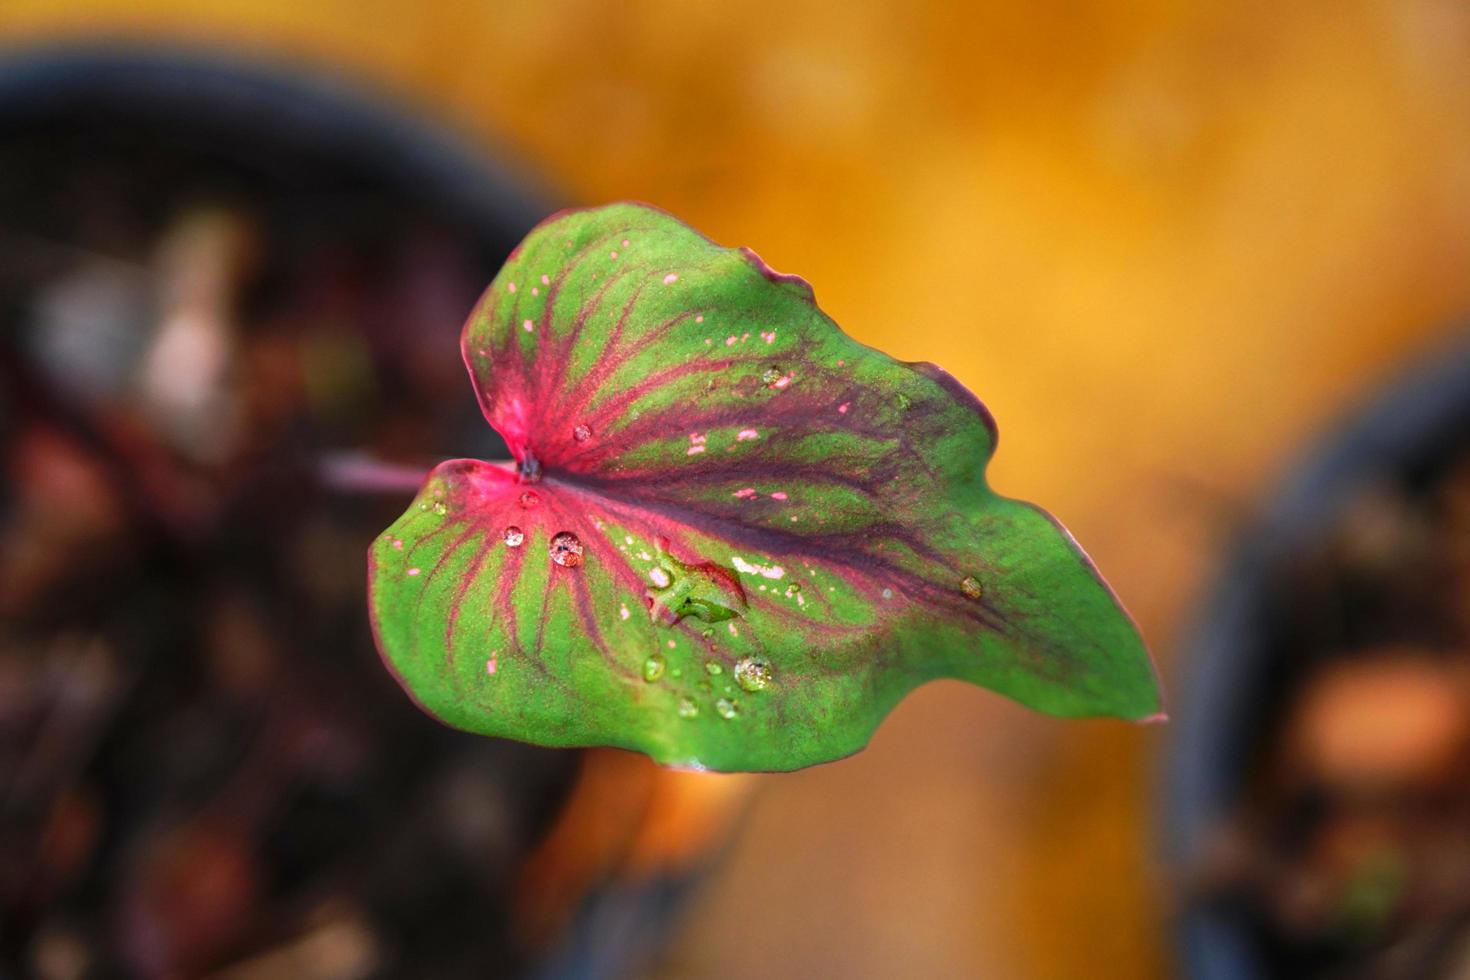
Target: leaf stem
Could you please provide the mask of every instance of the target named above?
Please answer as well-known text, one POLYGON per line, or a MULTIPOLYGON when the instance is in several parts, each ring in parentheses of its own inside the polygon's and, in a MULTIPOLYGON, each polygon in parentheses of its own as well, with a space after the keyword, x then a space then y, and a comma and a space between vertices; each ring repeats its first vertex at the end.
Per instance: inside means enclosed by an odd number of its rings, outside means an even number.
MULTIPOLYGON (((380 494, 417 493, 422 487, 432 468, 427 468, 383 462, 367 454, 355 451, 328 452, 322 456, 318 468, 321 484, 329 489, 341 492, 363 494, 380 494)), ((517 465, 514 460, 487 460, 490 464, 514 472, 517 465)))
POLYGON ((362 494, 385 493, 416 493, 428 475, 428 470, 417 467, 386 463, 361 453, 349 451, 325 454, 320 463, 319 472, 322 484, 332 490, 362 494))

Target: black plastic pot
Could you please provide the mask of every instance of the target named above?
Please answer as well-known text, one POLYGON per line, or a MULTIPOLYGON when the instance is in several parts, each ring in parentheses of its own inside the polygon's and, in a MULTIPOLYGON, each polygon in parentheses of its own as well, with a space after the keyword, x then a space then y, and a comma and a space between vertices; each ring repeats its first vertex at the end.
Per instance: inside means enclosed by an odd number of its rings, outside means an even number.
MULTIPOLYGON (((206 532, 159 517, 129 535, 129 552, 58 601, 1 625, 0 636, 29 642, 78 629, 107 636, 127 677, 74 766, 85 789, 67 804, 103 824, 89 864, 57 884, 0 875, 0 897, 13 911, 0 926, 0 975, 34 968, 34 929, 64 927, 59 956, 95 940, 88 976, 145 971, 158 960, 148 921, 117 903, 173 901, 152 894, 212 854, 261 863, 253 891, 302 897, 337 892, 361 904, 357 919, 377 926, 378 976, 616 976, 642 961, 664 932, 686 881, 602 886, 548 952, 517 949, 506 909, 517 851, 535 846, 564 801, 582 754, 486 740, 445 729, 413 708, 378 663, 366 622, 365 602, 348 594, 319 622, 285 585, 278 554, 304 514, 326 514, 354 564, 407 501, 395 496, 341 498, 319 483, 318 460, 372 427, 360 418, 301 423, 229 479, 239 490, 219 504, 231 517, 206 532), (281 670, 304 686, 297 696, 238 709, 227 699, 190 702, 206 685, 192 674, 191 624, 169 621, 208 599, 211 570, 225 570, 229 595, 244 593, 293 657, 281 670), (142 899, 109 897, 139 859, 137 840, 152 841, 164 885, 144 880, 142 899), (285 789, 273 784, 274 752, 261 732, 315 761, 285 789), (207 823, 178 832, 179 820, 200 799, 213 799, 207 823), (269 814, 250 813, 260 794, 231 789, 236 783, 267 786, 269 814), (322 752, 340 752, 352 777, 322 770, 322 752), (134 951, 128 968, 107 961, 115 947, 134 951), (177 744, 205 731, 198 754, 177 744)), ((377 323, 361 326, 376 372, 365 406, 419 420, 422 458, 503 452, 479 413, 457 355, 459 321, 517 241, 549 210, 539 193, 444 129, 334 78, 194 53, 98 48, 10 52, 0 67, 0 195, 0 459, 36 424, 52 424, 128 481, 131 463, 88 416, 88 391, 59 393, 31 336, 36 281, 83 258, 65 223, 87 219, 94 192, 105 219, 113 161, 126 160, 137 207, 160 218, 195 199, 252 202, 267 226, 334 247, 378 233, 359 265, 391 267, 400 245, 383 227, 421 228, 455 272, 445 305, 411 321, 410 337, 377 323), (56 168, 74 168, 77 203, 68 216, 57 213, 56 168), (401 370, 417 351, 442 377, 401 370)), ((0 864, 20 865, 53 819, 0 778, 0 864)), ((283 938, 269 922, 232 946, 231 957, 283 938)), ((289 278, 296 255, 265 255, 264 280, 289 278)), ((0 773, 26 753, 19 740, 0 751, 0 773)), ((0 520, 20 494, 0 488, 0 520)))
MULTIPOLYGON (((1179 657, 1185 676, 1178 689, 1163 790, 1162 827, 1168 863, 1184 878, 1196 866, 1215 832, 1229 819, 1246 783, 1249 768, 1285 692, 1294 688, 1305 666, 1284 655, 1282 635, 1294 603, 1289 572, 1295 560, 1318 549, 1356 498, 1384 480, 1415 485, 1470 447, 1470 346, 1463 337, 1414 363, 1348 418, 1294 470, 1263 512, 1241 536, 1179 657)), ((1283 976, 1254 923, 1238 909, 1186 895, 1178 912, 1175 934, 1180 975, 1195 980, 1263 980, 1283 976)))

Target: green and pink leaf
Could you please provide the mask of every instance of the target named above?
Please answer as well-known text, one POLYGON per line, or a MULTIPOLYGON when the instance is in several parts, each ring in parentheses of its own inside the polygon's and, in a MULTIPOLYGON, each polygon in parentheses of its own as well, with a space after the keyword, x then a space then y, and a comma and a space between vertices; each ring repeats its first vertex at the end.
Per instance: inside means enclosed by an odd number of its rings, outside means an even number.
POLYGON ((461 348, 484 413, 512 450, 513 464, 454 459, 436 468, 413 505, 371 549, 370 602, 381 653, 424 709, 459 729, 553 745, 616 745, 644 752, 661 762, 723 770, 788 770, 860 750, 889 710, 912 688, 942 676, 970 680, 1049 713, 1147 719, 1161 711, 1154 671, 1133 624, 1071 537, 1042 511, 991 493, 983 474, 995 443, 995 425, 976 398, 937 367, 900 363, 847 337, 819 310, 805 281, 773 272, 750 251, 721 248, 662 212, 633 204, 558 215, 534 230, 510 258, 466 324, 461 348))

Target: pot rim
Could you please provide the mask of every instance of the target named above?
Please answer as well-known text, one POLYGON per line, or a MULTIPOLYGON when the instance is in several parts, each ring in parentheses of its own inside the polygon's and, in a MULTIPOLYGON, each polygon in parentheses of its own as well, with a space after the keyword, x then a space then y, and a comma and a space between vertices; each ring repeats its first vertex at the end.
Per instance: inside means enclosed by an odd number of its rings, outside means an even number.
MULTIPOLYGON (((1165 866, 1177 879, 1227 813, 1240 786, 1245 756, 1251 744, 1248 719, 1258 691, 1272 680, 1271 648, 1263 639, 1269 622, 1269 596, 1275 568, 1328 533, 1351 501, 1381 473, 1422 470, 1470 430, 1470 334, 1463 327, 1399 369, 1327 430, 1288 472, 1262 510, 1243 528, 1216 575, 1178 653, 1183 675, 1177 683, 1173 733, 1164 763, 1158 818, 1165 866)), ((1179 904, 1175 914, 1176 959, 1182 975, 1198 980, 1245 980, 1266 975, 1248 928, 1223 911, 1196 904, 1179 904)))
POLYGON ((507 249, 550 212, 547 189, 522 169, 507 164, 503 148, 468 136, 461 127, 366 79, 334 73, 326 66, 307 67, 262 55, 198 46, 92 40, 42 43, 0 51, 0 128, 11 130, 79 110, 253 139, 304 153, 358 161, 366 171, 452 216, 483 237, 506 237, 507 249))

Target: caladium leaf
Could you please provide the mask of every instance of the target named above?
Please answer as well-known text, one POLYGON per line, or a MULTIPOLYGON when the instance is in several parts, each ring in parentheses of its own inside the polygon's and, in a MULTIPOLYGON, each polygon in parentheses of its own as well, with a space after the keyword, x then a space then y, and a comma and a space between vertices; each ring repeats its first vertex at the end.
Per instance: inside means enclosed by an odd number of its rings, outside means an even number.
POLYGON ((618 205, 557 215, 534 230, 509 259, 463 328, 462 352, 485 416, 510 447, 514 463, 451 460, 434 469, 416 500, 370 551, 370 602, 380 651, 420 706, 458 729, 552 745, 613 745, 639 750, 662 762, 724 770, 790 770, 860 750, 889 710, 916 685, 945 676, 975 682, 1050 714, 1145 719, 1161 710, 1153 668, 1134 626, 1071 537, 1041 510, 993 494, 983 475, 997 432, 976 397, 934 365, 900 363, 847 337, 817 306, 806 282, 771 270, 753 252, 719 247, 663 212, 642 206, 618 205))

